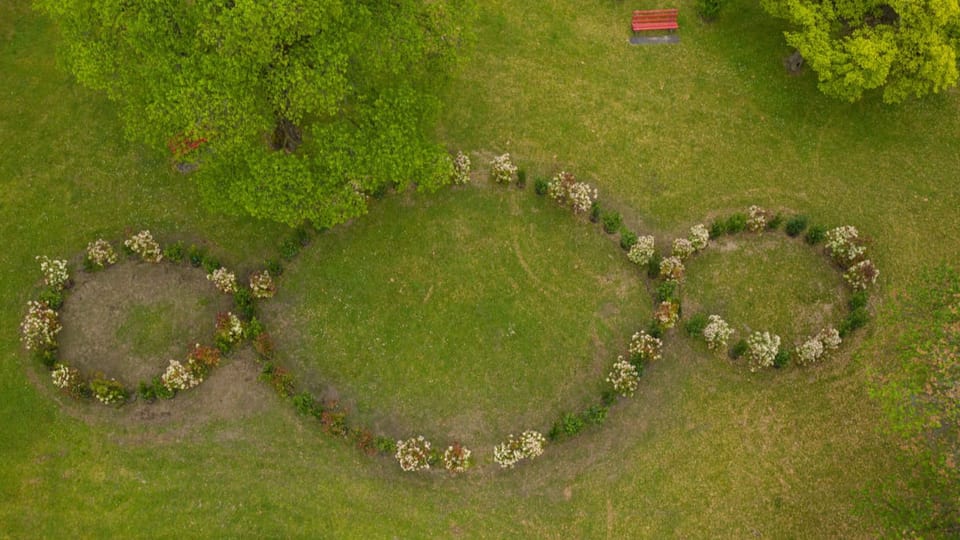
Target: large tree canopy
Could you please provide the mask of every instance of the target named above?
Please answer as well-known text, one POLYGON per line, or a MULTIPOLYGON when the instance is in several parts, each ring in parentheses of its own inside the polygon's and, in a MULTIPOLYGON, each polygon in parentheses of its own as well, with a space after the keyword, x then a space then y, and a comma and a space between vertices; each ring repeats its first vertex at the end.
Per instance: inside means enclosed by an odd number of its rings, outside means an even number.
POLYGON ((428 137, 437 102, 434 93, 457 62, 471 20, 471 0, 120 0, 37 0, 38 7, 58 22, 65 38, 64 53, 69 67, 82 84, 105 92, 118 105, 128 136, 157 148, 172 148, 182 159, 200 164, 197 175, 205 199, 220 208, 293 224, 307 220, 329 226, 364 212, 366 194, 390 185, 402 188, 413 183, 430 189, 448 181, 450 168, 447 154, 428 137))
POLYGON ((866 90, 881 89, 884 101, 891 103, 942 91, 958 83, 957 51, 960 47, 960 8, 957 0, 761 0, 763 7, 774 16, 786 19, 800 29, 784 33, 789 44, 796 48, 818 74, 820 88, 825 94, 852 102, 860 99, 866 90))

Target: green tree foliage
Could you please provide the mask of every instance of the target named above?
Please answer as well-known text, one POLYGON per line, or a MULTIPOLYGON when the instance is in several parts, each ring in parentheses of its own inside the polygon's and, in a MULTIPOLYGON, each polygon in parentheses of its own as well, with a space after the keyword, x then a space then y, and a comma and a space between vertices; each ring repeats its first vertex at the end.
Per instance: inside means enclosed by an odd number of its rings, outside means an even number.
POLYGON ((957 52, 960 47, 960 7, 957 0, 761 0, 764 9, 774 16, 785 19, 799 29, 785 32, 787 43, 796 48, 818 74, 820 88, 825 94, 852 102, 861 99, 865 91, 881 89, 884 102, 898 103, 912 96, 919 97, 955 86, 958 80, 957 52))
POLYGON ((921 278, 921 284, 911 289, 910 294, 900 300, 896 314, 899 320, 910 321, 902 325, 900 364, 888 372, 876 376, 870 392, 887 414, 893 434, 899 438, 901 447, 913 466, 914 477, 886 489, 888 498, 894 501, 886 506, 896 512, 890 517, 898 527, 911 531, 918 537, 928 535, 954 537, 960 533, 960 274, 947 266, 925 271, 921 278))
POLYGON ((473 11, 470 0, 203 0, 37 0, 37 7, 58 22, 64 36, 64 58, 81 84, 105 92, 118 106, 129 138, 170 151, 180 160, 199 164, 197 176, 204 199, 220 209, 293 224, 308 220, 327 227, 364 212, 366 194, 388 185, 402 189, 414 183, 430 190, 448 181, 451 169, 445 151, 430 140, 429 132, 438 104, 434 94, 455 67, 466 44, 473 11))

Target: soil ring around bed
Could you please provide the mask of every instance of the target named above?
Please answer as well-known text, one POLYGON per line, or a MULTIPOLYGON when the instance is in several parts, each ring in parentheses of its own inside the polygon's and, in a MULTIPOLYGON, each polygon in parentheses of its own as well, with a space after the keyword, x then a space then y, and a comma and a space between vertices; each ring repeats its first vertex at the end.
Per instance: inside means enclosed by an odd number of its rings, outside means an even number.
POLYGON ((127 261, 95 273, 77 273, 74 285, 60 312, 63 329, 58 337, 60 361, 78 369, 88 376, 100 373, 109 378, 115 378, 129 389, 135 389, 139 382, 161 375, 171 359, 183 361, 194 344, 212 345, 217 313, 230 310, 232 298, 219 292, 207 279, 203 270, 181 265, 127 261))

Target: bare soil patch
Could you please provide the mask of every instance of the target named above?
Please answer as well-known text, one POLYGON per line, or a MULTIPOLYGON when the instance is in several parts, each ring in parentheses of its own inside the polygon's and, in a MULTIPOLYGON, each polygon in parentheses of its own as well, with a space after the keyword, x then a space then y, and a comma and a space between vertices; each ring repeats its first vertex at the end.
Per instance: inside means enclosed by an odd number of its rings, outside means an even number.
POLYGON ((200 269, 163 263, 125 262, 97 273, 79 273, 61 311, 62 330, 59 336, 60 356, 65 362, 87 374, 100 373, 115 378, 129 388, 135 388, 140 381, 146 381, 163 373, 170 359, 183 360, 194 342, 211 345, 217 312, 231 309, 232 300, 229 296, 218 292, 200 269))

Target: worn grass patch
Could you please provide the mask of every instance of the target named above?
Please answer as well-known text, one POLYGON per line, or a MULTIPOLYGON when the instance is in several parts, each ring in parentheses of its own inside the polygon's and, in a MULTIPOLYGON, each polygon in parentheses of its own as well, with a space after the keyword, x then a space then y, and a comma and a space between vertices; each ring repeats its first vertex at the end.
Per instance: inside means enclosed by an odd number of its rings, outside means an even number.
POLYGON ((687 278, 682 289, 684 310, 687 317, 697 312, 719 315, 738 331, 733 340, 747 337, 753 331, 767 331, 780 335, 786 348, 828 326, 837 327, 846 313, 847 291, 840 273, 819 250, 806 244, 801 240, 792 240, 779 233, 768 233, 761 236, 746 234, 712 241, 708 248, 687 262, 687 278))
POLYGON ((648 323, 652 309, 642 276, 593 225, 526 191, 488 187, 451 190, 434 195, 387 199, 362 220, 330 231, 316 240, 284 274, 278 298, 270 305, 265 321, 275 330, 285 360, 314 387, 347 398, 367 421, 378 422, 397 435, 420 433, 491 445, 507 433, 529 428, 545 429, 561 410, 579 410, 598 397, 607 370, 634 331, 648 323))

